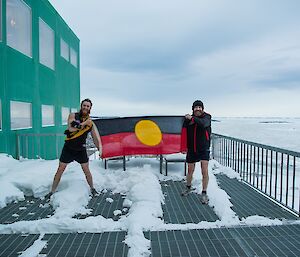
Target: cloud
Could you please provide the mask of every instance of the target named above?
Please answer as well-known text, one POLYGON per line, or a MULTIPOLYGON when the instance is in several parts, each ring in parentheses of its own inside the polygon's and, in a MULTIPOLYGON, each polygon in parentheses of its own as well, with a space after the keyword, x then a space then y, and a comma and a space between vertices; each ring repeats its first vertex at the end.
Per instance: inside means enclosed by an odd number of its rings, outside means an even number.
POLYGON ((99 110, 109 113, 111 109, 124 114, 147 113, 165 114, 171 111, 178 114, 190 111, 190 104, 196 99, 201 99, 216 113, 233 116, 243 113, 253 114, 252 106, 248 102, 248 96, 259 99, 263 93, 265 100, 261 100, 260 109, 266 115, 273 115, 274 111, 262 105, 273 106, 272 101, 284 89, 284 102, 294 110, 282 112, 281 115, 299 115, 294 105, 290 103, 288 94, 292 100, 299 87, 300 45, 300 36, 298 32, 300 25, 300 0, 291 0, 287 2, 266 0, 262 1, 217 0, 209 1, 189 0, 183 1, 179 0, 151 1, 132 0, 113 2, 92 0, 87 3, 71 0, 50 0, 78 35, 81 41, 81 95, 95 98, 99 104, 99 110), (237 109, 235 102, 244 106, 237 109), (120 102, 123 109, 117 108, 120 102))
POLYGON ((267 87, 275 87, 289 89, 296 88, 296 89, 300 87, 300 76, 299 69, 297 70, 281 71, 277 73, 273 73, 264 79, 254 81, 256 84, 261 85, 267 87))

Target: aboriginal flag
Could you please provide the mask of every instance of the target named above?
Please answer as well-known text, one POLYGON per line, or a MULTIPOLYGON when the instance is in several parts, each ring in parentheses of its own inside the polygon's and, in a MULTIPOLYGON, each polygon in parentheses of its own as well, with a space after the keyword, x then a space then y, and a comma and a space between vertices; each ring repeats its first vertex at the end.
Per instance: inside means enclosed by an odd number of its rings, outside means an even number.
POLYGON ((182 126, 184 121, 184 116, 143 116, 141 117, 128 117, 120 118, 98 119, 93 119, 94 124, 96 125, 99 131, 103 147, 102 152, 102 157, 105 158, 120 156, 137 155, 144 155, 148 154, 155 155, 177 153, 185 150, 186 146, 186 133, 182 126))

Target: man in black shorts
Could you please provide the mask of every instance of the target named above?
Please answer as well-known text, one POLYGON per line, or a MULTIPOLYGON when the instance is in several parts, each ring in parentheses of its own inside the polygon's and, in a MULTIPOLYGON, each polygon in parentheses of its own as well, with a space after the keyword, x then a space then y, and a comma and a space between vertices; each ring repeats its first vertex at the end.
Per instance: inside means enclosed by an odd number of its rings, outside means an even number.
POLYGON ((91 194, 94 196, 97 192, 93 185, 93 181, 91 173, 89 169, 89 159, 87 155, 86 146, 86 141, 88 133, 91 132, 94 143, 98 149, 100 157, 102 153, 102 146, 100 136, 97 128, 92 121, 89 116, 92 105, 91 99, 84 99, 81 103, 81 109, 79 113, 70 113, 68 120, 68 128, 65 132, 66 136, 65 142, 59 161, 59 166, 55 175, 52 186, 51 192, 44 197, 48 200, 56 190, 62 175, 67 165, 73 161, 80 163, 88 184, 89 184, 91 190, 91 194))
POLYGON ((193 104, 192 108, 193 112, 193 115, 187 114, 185 116, 185 121, 183 126, 186 128, 187 134, 187 153, 186 160, 188 164, 188 173, 186 179, 187 180, 186 189, 182 192, 182 196, 186 196, 192 191, 191 184, 195 167, 195 163, 200 161, 201 165, 202 177, 202 186, 201 203, 206 204, 208 203, 207 188, 209 179, 208 172, 208 165, 210 154, 210 147, 211 125, 211 115, 205 112, 204 111, 204 106, 202 101, 196 100, 193 104))

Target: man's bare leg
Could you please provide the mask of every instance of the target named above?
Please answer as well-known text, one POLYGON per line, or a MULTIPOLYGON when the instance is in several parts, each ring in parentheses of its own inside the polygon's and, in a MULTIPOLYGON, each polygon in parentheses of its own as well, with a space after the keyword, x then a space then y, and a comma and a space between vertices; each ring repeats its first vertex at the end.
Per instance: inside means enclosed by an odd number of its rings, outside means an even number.
POLYGON ((209 178, 208 171, 208 161, 204 160, 201 161, 202 180, 202 193, 200 199, 201 203, 204 204, 208 204, 209 199, 207 195, 207 190, 209 178))
POLYGON ((208 184, 209 180, 208 169, 208 164, 209 162, 205 160, 202 160, 201 163, 202 179, 202 191, 207 191, 208 184))
POLYGON ((59 166, 55 175, 54 178, 51 191, 52 195, 55 192, 60 181, 62 175, 66 168, 68 164, 67 163, 59 162, 59 166))
POLYGON ((94 189, 93 183, 93 179, 89 168, 89 164, 88 162, 86 163, 82 163, 81 166, 86 178, 87 182, 89 185, 92 191, 93 187, 94 189))
POLYGON ((89 168, 89 164, 88 162, 86 163, 81 164, 82 170, 84 171, 86 178, 88 184, 89 184, 91 192, 93 196, 97 195, 98 193, 94 187, 93 183, 93 179, 89 168))
POLYGON ((193 177, 193 175, 195 168, 195 163, 188 163, 188 173, 186 177, 187 181, 186 188, 181 194, 183 196, 187 196, 191 191, 191 185, 193 177))
POLYGON ((195 168, 195 163, 188 163, 188 173, 186 177, 187 181, 187 186, 191 186, 192 181, 193 177, 193 175, 195 168))

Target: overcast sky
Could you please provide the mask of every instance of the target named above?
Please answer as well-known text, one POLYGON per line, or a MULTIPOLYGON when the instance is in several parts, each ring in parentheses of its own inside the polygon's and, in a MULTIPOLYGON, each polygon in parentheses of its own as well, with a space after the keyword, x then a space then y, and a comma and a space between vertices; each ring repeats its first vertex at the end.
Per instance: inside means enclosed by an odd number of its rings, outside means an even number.
POLYGON ((153 114, 158 115, 180 115, 191 111, 191 103, 198 98, 204 102, 205 110, 215 117, 226 116, 283 116, 300 117, 300 0, 294 0, 169 0, 115 0, 110 1, 98 0, 81 1, 77 0, 49 0, 81 40, 80 66, 81 72, 81 98, 90 97, 93 101, 93 115, 117 116, 153 114))

